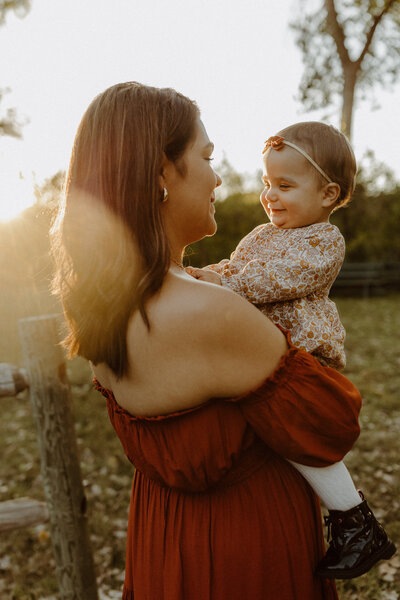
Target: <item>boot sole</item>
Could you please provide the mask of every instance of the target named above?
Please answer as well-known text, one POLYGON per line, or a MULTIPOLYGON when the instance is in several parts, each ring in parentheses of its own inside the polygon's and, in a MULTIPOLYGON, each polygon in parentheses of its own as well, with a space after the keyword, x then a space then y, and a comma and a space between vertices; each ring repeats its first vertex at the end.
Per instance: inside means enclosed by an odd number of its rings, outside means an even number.
POLYGON ((388 560, 396 553, 396 547, 392 542, 388 542, 387 544, 357 567, 350 569, 317 569, 317 575, 323 578, 330 579, 350 579, 358 577, 369 571, 375 564, 381 560, 388 560))

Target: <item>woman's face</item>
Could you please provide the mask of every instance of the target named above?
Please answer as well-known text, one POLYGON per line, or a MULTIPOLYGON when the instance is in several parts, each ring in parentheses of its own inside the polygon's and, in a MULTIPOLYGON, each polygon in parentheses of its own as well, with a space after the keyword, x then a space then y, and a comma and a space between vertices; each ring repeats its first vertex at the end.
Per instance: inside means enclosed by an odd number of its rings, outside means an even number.
POLYGON ((216 232, 217 226, 214 216, 215 189, 221 184, 221 178, 216 174, 211 165, 213 148, 202 122, 198 119, 196 126, 196 132, 194 140, 190 143, 182 158, 186 170, 184 176, 179 173, 173 163, 169 163, 164 169, 164 184, 168 192, 168 199, 163 205, 164 216, 169 232, 181 246, 185 246, 207 236, 211 236, 216 232))

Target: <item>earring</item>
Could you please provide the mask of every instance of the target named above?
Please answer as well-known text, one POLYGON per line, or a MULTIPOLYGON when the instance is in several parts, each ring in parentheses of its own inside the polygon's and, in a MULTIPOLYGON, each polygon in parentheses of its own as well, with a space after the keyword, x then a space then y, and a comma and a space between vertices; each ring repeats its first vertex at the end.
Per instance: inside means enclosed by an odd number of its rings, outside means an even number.
POLYGON ((165 186, 163 189, 163 200, 161 201, 166 202, 168 199, 168 192, 165 186))

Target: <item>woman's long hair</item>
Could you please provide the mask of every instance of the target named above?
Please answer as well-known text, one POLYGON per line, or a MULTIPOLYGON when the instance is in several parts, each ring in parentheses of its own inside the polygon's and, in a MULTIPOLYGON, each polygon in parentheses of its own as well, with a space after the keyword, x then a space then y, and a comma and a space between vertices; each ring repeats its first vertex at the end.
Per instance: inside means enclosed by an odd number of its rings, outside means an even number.
POLYGON ((52 249, 56 264, 52 291, 60 296, 69 328, 68 334, 64 341, 71 357, 78 354, 97 364, 104 361, 119 378, 128 372, 126 331, 129 318, 135 310, 139 310, 146 324, 150 326, 145 309, 146 301, 159 290, 170 265, 170 251, 160 212, 162 197, 159 181, 164 155, 175 164, 182 176, 186 173, 182 155, 193 137, 199 112, 195 103, 171 88, 160 89, 130 82, 112 86, 93 100, 82 119, 76 135, 66 182, 65 197, 51 232, 52 249))

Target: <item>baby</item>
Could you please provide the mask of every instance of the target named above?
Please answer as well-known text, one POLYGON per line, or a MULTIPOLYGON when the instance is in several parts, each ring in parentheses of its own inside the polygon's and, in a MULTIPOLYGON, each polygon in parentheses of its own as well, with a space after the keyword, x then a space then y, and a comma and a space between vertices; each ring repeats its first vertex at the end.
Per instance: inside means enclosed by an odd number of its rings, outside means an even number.
MULTIPOLYGON (((317 122, 304 122, 287 127, 266 141, 263 153, 265 171, 262 178, 265 187, 259 198, 271 222, 259 226, 241 240, 230 258, 202 269, 186 268, 190 274, 201 280, 229 287, 254 304, 274 322, 290 332, 292 341, 297 346, 310 352, 325 366, 341 370, 345 365, 344 341, 345 333, 335 305, 328 297, 330 289, 340 270, 345 254, 345 242, 337 227, 329 223, 331 213, 349 202, 355 186, 356 163, 353 151, 345 136, 332 126, 317 122)), ((391 558, 396 548, 374 516, 362 494, 358 492, 343 461, 325 468, 310 467, 291 462, 293 466, 302 474, 329 510, 329 516, 325 517, 332 539, 326 555, 316 570, 321 577, 344 579, 356 577, 366 572, 379 560, 391 558)))

